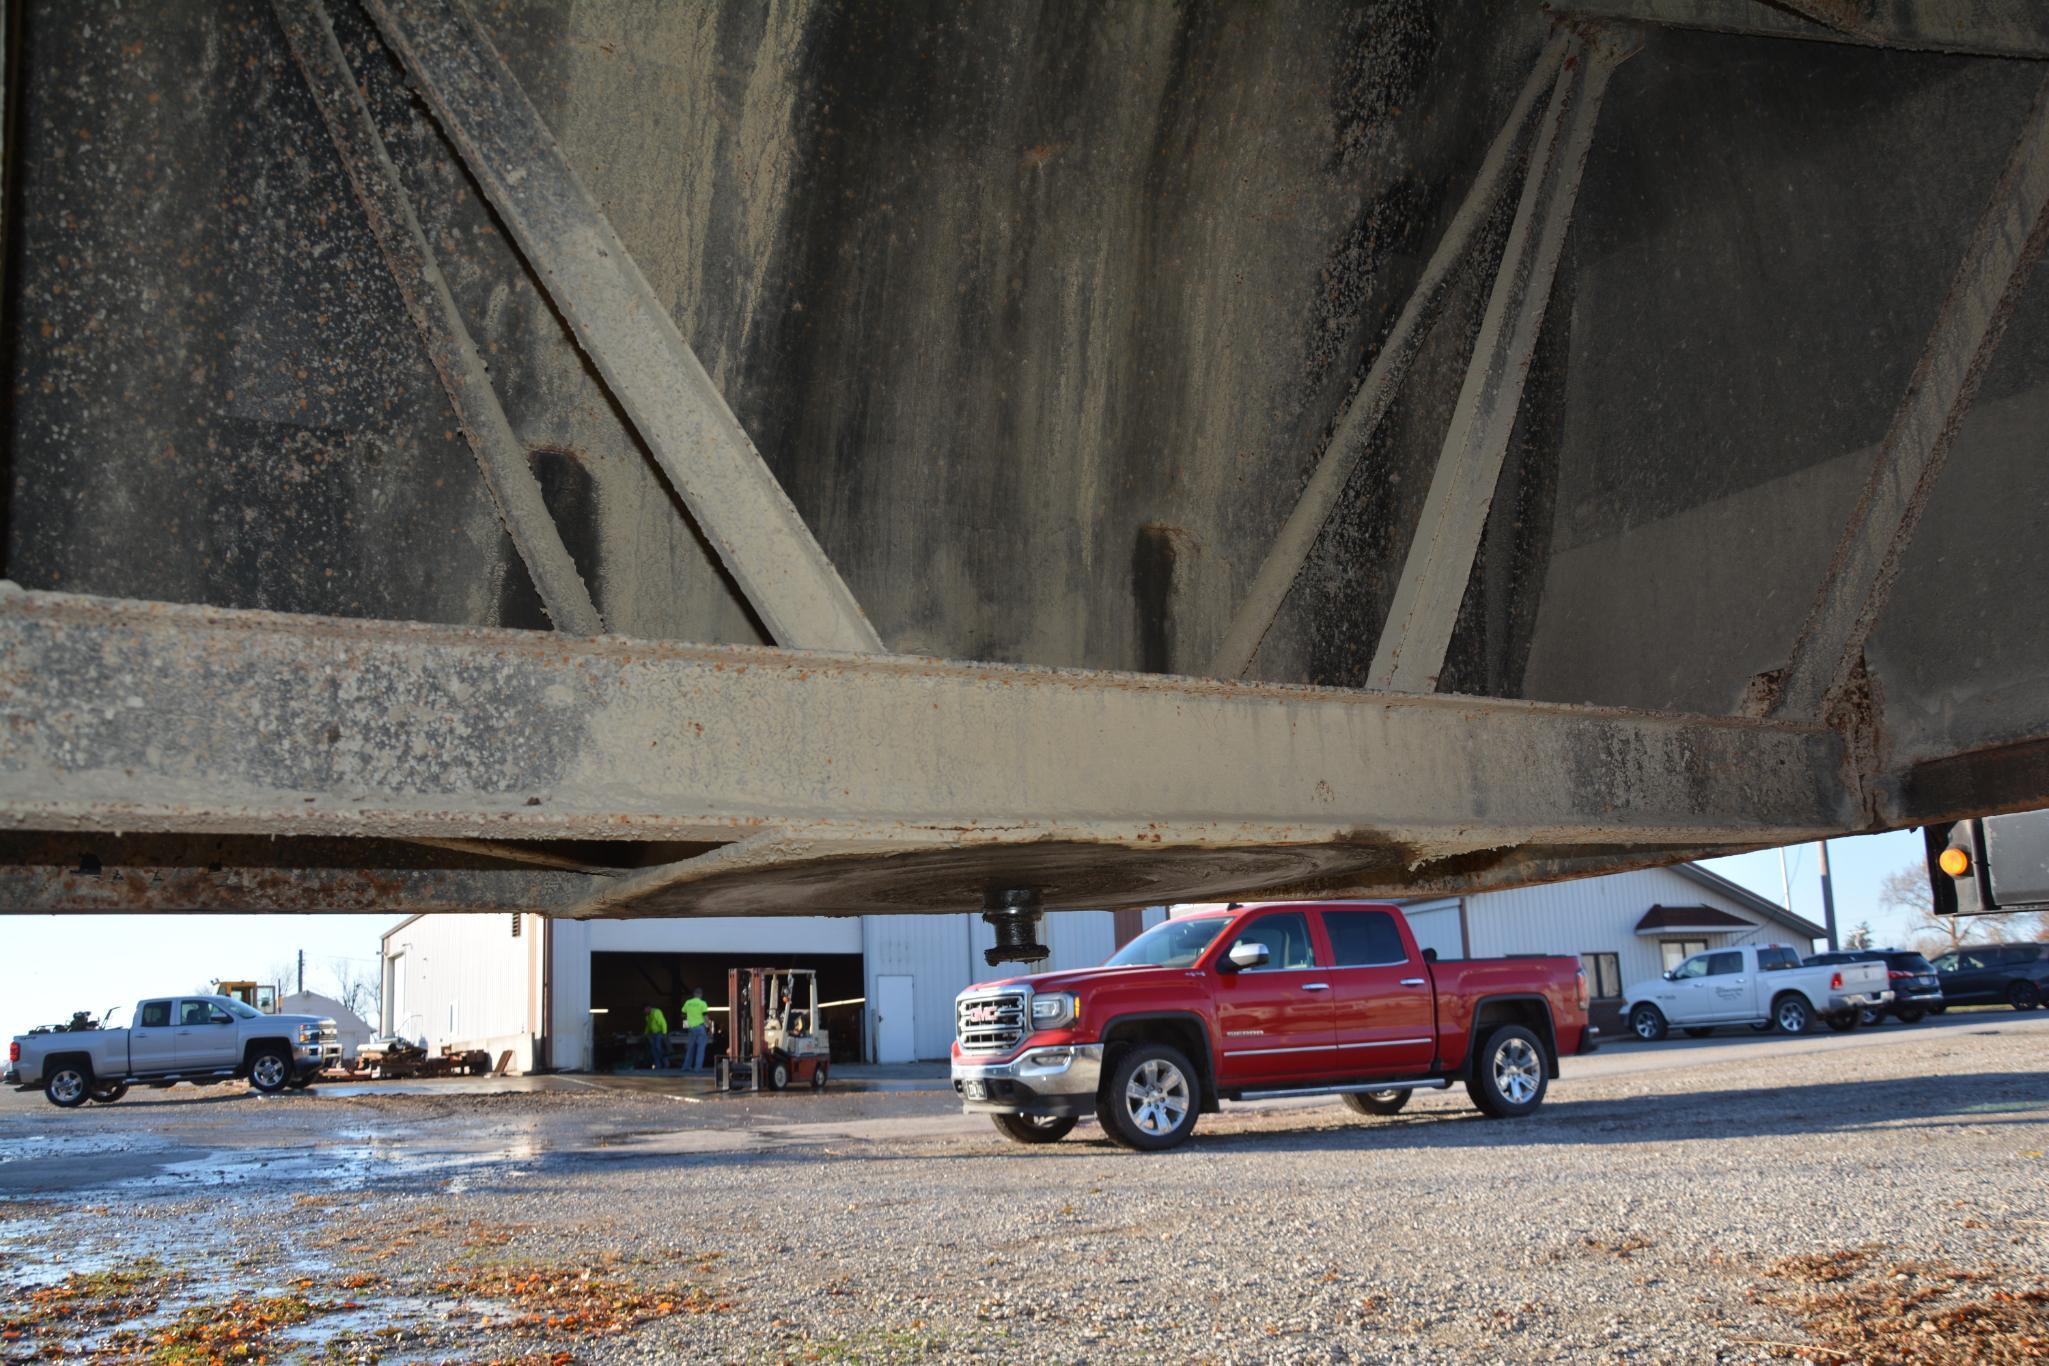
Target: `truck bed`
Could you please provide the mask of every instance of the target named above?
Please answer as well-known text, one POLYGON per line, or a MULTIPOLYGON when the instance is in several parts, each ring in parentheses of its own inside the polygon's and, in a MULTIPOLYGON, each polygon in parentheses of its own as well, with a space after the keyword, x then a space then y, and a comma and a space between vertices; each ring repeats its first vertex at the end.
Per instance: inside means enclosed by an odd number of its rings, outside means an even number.
POLYGON ((1479 1005, 1486 1001, 1535 998, 1543 1001, 1552 1019, 1559 1056, 1570 1056, 1582 1050, 1584 1029, 1577 1021, 1584 1018, 1576 1008, 1580 965, 1575 957, 1534 955, 1502 958, 1438 959, 1429 965, 1436 995, 1440 1067, 1456 1068, 1469 1049, 1472 1020, 1479 1005))

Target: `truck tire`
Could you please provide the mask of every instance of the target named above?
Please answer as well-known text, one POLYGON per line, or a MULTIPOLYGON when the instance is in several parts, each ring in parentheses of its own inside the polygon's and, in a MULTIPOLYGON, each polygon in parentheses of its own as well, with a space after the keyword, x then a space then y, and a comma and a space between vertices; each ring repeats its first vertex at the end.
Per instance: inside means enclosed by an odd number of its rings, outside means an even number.
POLYGON ((1657 1007, 1648 1003, 1637 1005, 1629 1014, 1629 1027, 1638 1038, 1647 1042, 1657 1042, 1666 1039, 1669 1029, 1666 1019, 1657 1007))
POLYGON ((290 1083, 294 1071, 290 1057, 285 1053, 273 1047, 261 1047, 252 1054, 249 1061, 248 1076, 251 1086, 260 1093, 273 1094, 280 1092, 290 1083))
POLYGON ((1382 1092, 1346 1093, 1339 1098, 1349 1109, 1361 1115, 1382 1116, 1391 1116, 1402 1110, 1410 1099, 1412 1092, 1406 1088, 1382 1092))
POLYGON ((1696 1039, 1708 1037, 1713 1033, 1713 1026, 1695 1026, 1693 1027, 1686 1027, 1682 1030, 1688 1037, 1696 1039))
POLYGON ((1925 1012, 1919 1008, 1908 1008, 1898 1011, 1895 1017, 1902 1025, 1914 1025, 1924 1018, 1925 1012))
POLYGON ((1862 1020, 1862 1011, 1851 1009, 1832 1013, 1824 1018, 1824 1023, 1831 1032, 1846 1033, 1856 1029, 1862 1020))
POLYGON ((778 1092, 786 1090, 790 1080, 790 1069, 788 1061, 778 1058, 771 1062, 766 1070, 765 1083, 768 1090, 778 1092))
POLYGON ((1506 1025, 1491 1031, 1475 1055, 1473 1068, 1467 1082, 1468 1095, 1482 1112, 1492 1118, 1515 1118, 1527 1115, 1541 1104, 1549 1084, 1546 1053, 1536 1034, 1522 1025, 1506 1025))
POLYGON ((810 1082, 811 1089, 815 1092, 824 1090, 828 1084, 829 1076, 829 1063, 821 1059, 813 1070, 810 1082))
POLYGON ((91 1079, 89 1070, 81 1064, 65 1063, 53 1067, 46 1076, 44 1087, 46 1098, 49 1102, 61 1108, 78 1108, 90 1098, 91 1079))
POLYGON ((1065 1137, 1075 1127, 1077 1120, 1071 1117, 1031 1116, 1008 1114, 1000 1114, 990 1116, 997 1130, 1014 1142, 1027 1145, 1042 1145, 1056 1142, 1065 1137))
POLYGON ((2034 983, 2027 981, 2017 981, 2008 989, 2007 1002, 2014 1010, 2024 1012, 2036 1010, 2041 1005, 2041 993, 2034 983))
POLYGON ((1181 1051, 1162 1043, 1141 1043, 1119 1053, 1097 1097, 1097 1118, 1107 1138, 1117 1145, 1137 1151, 1159 1151, 1176 1146, 1188 1138, 1196 1125, 1201 1099, 1195 1070, 1181 1051))
POLYGON ((95 1103, 110 1104, 117 1102, 127 1094, 129 1088, 126 1083, 116 1083, 109 1085, 94 1087, 90 1097, 95 1103))
POLYGON ((1806 999, 1796 993, 1788 992, 1777 998, 1772 1004, 1772 1017, 1777 1030, 1782 1033, 1797 1035, 1806 1033, 1813 1025, 1813 1011, 1806 999))

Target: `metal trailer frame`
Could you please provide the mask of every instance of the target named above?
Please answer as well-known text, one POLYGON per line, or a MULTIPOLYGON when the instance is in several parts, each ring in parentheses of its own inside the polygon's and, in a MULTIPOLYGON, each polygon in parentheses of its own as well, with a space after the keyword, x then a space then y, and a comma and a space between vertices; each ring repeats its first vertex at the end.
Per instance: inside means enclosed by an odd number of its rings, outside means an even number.
POLYGON ((1775 9, 1741 0, 1583 0, 1537 66, 1458 216, 1232 624, 1212 680, 892 657, 482 30, 458 0, 364 0, 384 38, 778 648, 670 644, 609 638, 507 438, 490 384, 337 52, 322 0, 274 0, 274 7, 518 547, 560 628, 553 634, 288 615, 0 589, 0 911, 532 910, 577 916, 992 910, 999 918, 1227 896, 1454 891, 1555 879, 2038 803, 2049 791, 2049 725, 2038 721, 1996 754, 1904 754, 1882 744, 1863 684, 1862 650, 1943 460, 2049 229, 2049 101, 2025 122, 1790 660, 1756 682, 1750 716, 1677 715, 1433 693, 1484 524, 1609 71, 1629 54, 1635 24, 1691 24, 1773 36, 2043 57, 2049 45, 2037 8, 1981 6, 1971 24, 1938 27, 1917 0, 1812 0, 1775 9), (1393 390, 1450 268, 1466 254, 1531 122, 1536 128, 1506 252, 1373 670, 1376 691, 1239 682, 1393 390))

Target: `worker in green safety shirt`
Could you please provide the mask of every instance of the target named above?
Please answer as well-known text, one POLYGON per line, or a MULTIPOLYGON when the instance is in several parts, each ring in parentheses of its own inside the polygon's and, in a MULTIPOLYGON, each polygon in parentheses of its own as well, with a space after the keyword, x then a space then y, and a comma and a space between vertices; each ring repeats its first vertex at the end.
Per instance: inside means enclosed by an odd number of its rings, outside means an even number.
POLYGON ((666 1016, 659 1006, 649 1005, 645 1011, 643 1026, 648 1066, 652 1069, 661 1069, 664 1059, 664 1052, 669 1028, 666 1016))
POLYGON ((692 986, 689 997, 682 1004, 681 1011, 687 1035, 684 1069, 688 1071, 697 1071, 703 1067, 708 1041, 707 1016, 709 1009, 700 987, 692 986))

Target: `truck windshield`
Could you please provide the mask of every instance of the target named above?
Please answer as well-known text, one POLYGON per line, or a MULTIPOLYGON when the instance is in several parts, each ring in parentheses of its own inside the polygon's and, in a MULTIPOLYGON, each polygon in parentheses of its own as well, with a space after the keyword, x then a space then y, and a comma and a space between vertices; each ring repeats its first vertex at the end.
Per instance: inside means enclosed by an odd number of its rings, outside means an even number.
POLYGON ((247 1004, 235 998, 217 997, 213 999, 216 1004, 223 1007, 238 1018, 243 1019, 259 1018, 261 1013, 247 1004))
POLYGON ((1149 966, 1184 967, 1191 966, 1231 918, 1226 916, 1208 916, 1199 918, 1167 921, 1133 939, 1109 959, 1104 966, 1149 966))

